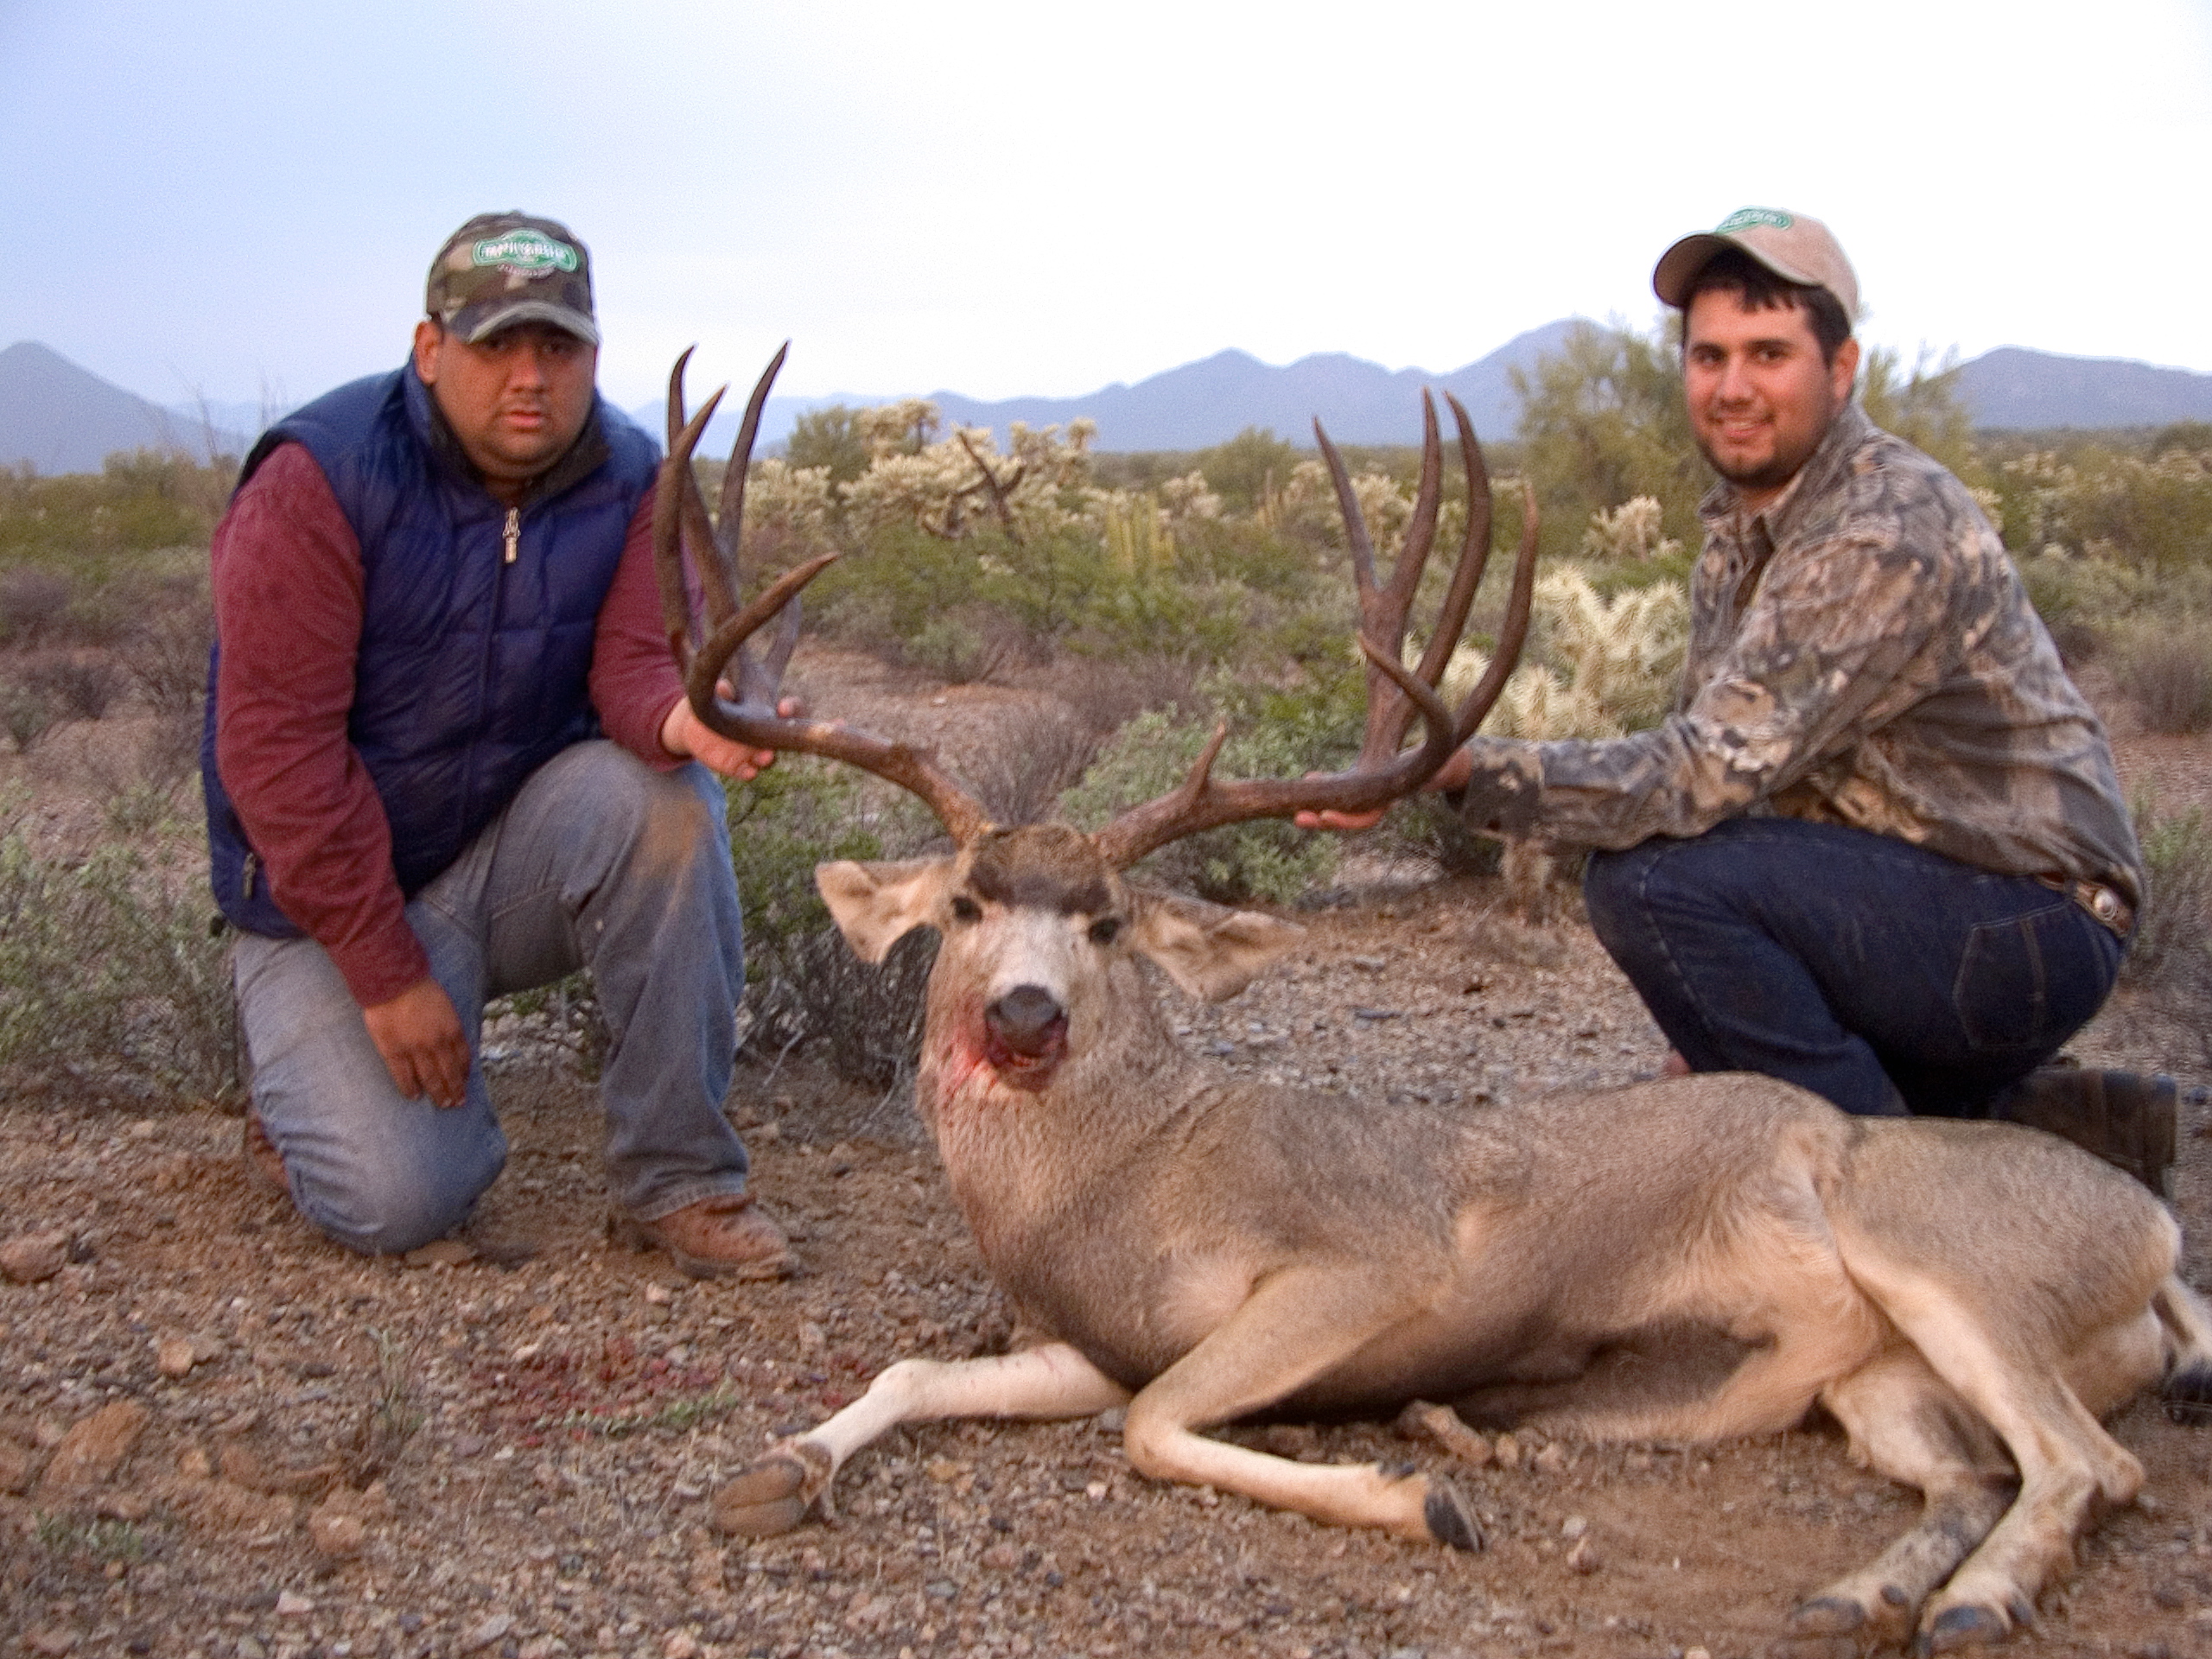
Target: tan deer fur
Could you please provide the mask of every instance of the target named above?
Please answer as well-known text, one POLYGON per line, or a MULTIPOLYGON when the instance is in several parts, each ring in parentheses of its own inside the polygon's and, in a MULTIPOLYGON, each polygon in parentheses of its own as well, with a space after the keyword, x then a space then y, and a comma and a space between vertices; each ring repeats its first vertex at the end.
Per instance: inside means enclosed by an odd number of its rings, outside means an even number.
POLYGON ((999 1359, 894 1363, 854 1406, 775 1448, 717 1494, 721 1524, 750 1534, 795 1525, 850 1454, 892 1425, 944 1417, 1077 1418, 1126 1403, 1128 1458, 1147 1476, 1207 1484, 1325 1522, 1479 1548, 1474 1516, 1448 1481, 1387 1468, 1300 1464, 1205 1437, 1204 1431, 1255 1412, 1392 1411, 1414 1398, 1452 1402, 1470 1417, 1586 1439, 1710 1440, 1784 1430, 1821 1405, 1845 1427, 1854 1457, 1924 1493, 1921 1520, 1882 1556, 1800 1606, 1796 1628, 1943 1648, 2002 1637, 2027 1618, 2100 1507, 2131 1500, 2143 1472, 2097 1418, 2164 1375, 2203 1397, 2212 1380, 2212 1332, 2203 1306, 2175 1276, 2177 1226, 2138 1185, 2056 1138, 1999 1123, 1849 1118, 1805 1091, 1754 1076, 1704 1076, 1476 1109, 1298 1091, 1235 1077, 1178 1046, 1139 970, 1141 956, 1193 996, 1231 996, 1300 936, 1294 925, 1157 893, 1122 879, 1081 833, 1050 825, 986 832, 950 858, 819 867, 817 884, 854 949, 874 962, 913 927, 939 930, 917 1097, 986 1263, 1046 1342, 999 1359), (993 1022, 1013 991, 1047 995, 1065 1022, 1007 1038, 993 1022))

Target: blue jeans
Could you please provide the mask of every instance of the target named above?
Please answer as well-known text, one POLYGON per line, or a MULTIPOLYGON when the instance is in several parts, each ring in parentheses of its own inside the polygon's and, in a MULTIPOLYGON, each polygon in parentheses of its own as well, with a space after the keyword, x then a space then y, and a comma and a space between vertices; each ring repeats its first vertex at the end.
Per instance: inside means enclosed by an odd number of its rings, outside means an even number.
POLYGON ((590 968, 610 1041, 602 1078, 607 1177, 613 1202, 644 1221, 745 1187, 747 1154, 721 1111, 734 1065, 735 1005, 744 986, 741 923, 720 783, 697 764, 661 774, 608 741, 571 747, 537 771, 498 818, 407 906, 406 916, 460 1017, 473 1055, 464 1104, 448 1110, 399 1095, 338 969, 315 941, 242 935, 233 957, 234 980, 251 1064, 253 1106, 285 1162, 294 1202, 312 1225, 364 1254, 404 1252, 452 1230, 501 1171, 507 1151, 477 1055, 484 1001, 590 968))
POLYGON ((2035 878, 1993 874, 1894 838, 1852 829, 1778 817, 1732 819, 1693 839, 1654 838, 1624 852, 1593 854, 1584 880, 1587 911, 1597 934, 1633 983, 1663 1033, 1694 1071, 1748 1071, 1796 1083, 1853 1114, 1977 1116, 1997 1090, 2050 1058, 2103 1003, 2125 946, 2077 903, 2035 878))

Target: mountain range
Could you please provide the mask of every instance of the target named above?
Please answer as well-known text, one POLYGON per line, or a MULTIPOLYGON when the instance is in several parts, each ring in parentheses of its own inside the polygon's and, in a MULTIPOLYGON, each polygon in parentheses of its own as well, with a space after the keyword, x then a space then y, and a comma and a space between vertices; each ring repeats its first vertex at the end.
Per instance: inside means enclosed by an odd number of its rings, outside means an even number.
MULTIPOLYGON (((1129 384, 1118 383, 1080 397, 982 401, 945 390, 928 394, 949 423, 1003 429, 1014 420, 1037 427, 1086 416, 1098 423, 1101 450, 1187 450, 1218 444, 1248 427, 1268 429, 1302 447, 1317 414, 1340 443, 1406 443, 1418 440, 1418 391, 1425 385, 1459 395, 1484 440, 1511 437, 1519 415, 1510 373, 1558 349, 1577 321, 1567 318, 1522 334, 1479 360, 1444 374, 1386 368, 1343 353, 1314 354, 1277 368, 1234 349, 1129 384)), ((107 454, 148 446, 240 454, 262 422, 253 406, 162 407, 94 375, 38 342, 22 341, 0 351, 0 463, 48 474, 98 470, 107 454)), ((2076 358, 2004 346, 1956 368, 1956 390, 1979 427, 1996 429, 2100 429, 2212 420, 2212 375, 2115 359, 2076 358)), ((856 407, 891 401, 895 394, 838 394, 817 397, 771 397, 763 414, 762 454, 782 444, 801 413, 838 404, 856 407)), ((735 411, 719 415, 701 447, 702 454, 726 454, 737 425, 735 411)), ((649 432, 661 434, 665 415, 657 404, 632 411, 649 432)))

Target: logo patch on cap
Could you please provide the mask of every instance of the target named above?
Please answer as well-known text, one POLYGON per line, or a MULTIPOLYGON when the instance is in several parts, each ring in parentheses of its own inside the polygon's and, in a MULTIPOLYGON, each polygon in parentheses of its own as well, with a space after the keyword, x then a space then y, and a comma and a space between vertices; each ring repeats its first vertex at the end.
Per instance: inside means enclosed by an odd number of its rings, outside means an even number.
POLYGON ((471 251, 471 264, 477 268, 500 266, 527 277, 556 271, 573 272, 579 267, 580 257, 575 248, 531 229, 521 229, 474 243, 471 251))
POLYGON ((1792 215, 1782 211, 1759 207, 1744 207, 1732 213, 1716 227, 1714 234, 1724 235, 1751 228, 1764 227, 1778 230, 1789 230, 1796 222, 1792 215))

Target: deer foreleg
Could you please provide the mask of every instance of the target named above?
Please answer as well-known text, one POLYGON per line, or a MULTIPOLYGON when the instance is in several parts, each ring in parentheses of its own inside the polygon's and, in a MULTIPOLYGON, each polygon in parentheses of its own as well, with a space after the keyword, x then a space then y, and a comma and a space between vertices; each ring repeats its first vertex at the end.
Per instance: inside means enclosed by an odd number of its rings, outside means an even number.
POLYGON ((751 1537, 789 1531, 818 1499, 826 1506, 828 1489, 848 1458, 891 1428, 906 1423, 966 1417, 998 1417, 1050 1420, 1089 1416, 1125 1402, 1129 1394, 1071 1346, 1056 1343, 1006 1356, 951 1363, 917 1359, 898 1362, 876 1376, 862 1397, 811 1430, 779 1441, 716 1493, 713 1505, 715 1522, 723 1530, 751 1537))
POLYGON ((1351 1356, 1402 1315, 1403 1292, 1365 1274, 1337 1268, 1291 1268, 1268 1280, 1219 1327, 1138 1394, 1130 1405, 1123 1440, 1134 1468, 1154 1478, 1205 1484, 1335 1526, 1377 1528, 1402 1536, 1472 1550, 1481 1548, 1481 1535, 1471 1508, 1455 1487, 1403 1467, 1303 1464, 1204 1437, 1198 1431, 1247 1414, 1290 1395, 1351 1356))

